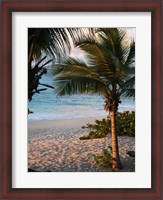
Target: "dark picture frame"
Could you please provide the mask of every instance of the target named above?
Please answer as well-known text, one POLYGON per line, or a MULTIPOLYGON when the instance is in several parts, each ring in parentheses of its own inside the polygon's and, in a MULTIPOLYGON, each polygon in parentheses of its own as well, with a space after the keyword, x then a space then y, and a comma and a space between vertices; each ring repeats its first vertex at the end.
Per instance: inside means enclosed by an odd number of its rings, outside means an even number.
POLYGON ((1 0, 1 26, 0 37, 1 41, 0 56, 0 108, 1 112, 0 117, 0 156, 1 154, 0 161, 1 193, 1 199, 30 199, 41 198, 46 199, 50 198, 57 199, 116 199, 146 199, 159 200, 163 199, 163 154, 160 152, 163 152, 163 127, 162 123, 163 115, 163 110, 161 104, 163 97, 163 93, 160 88, 163 84, 163 79, 160 77, 163 72, 163 61, 162 57, 163 47, 163 39, 161 38, 163 34, 163 0, 84 0, 80 1, 76 0, 15 0, 1 0), (83 189, 85 188, 77 189, 65 189, 61 188, 57 189, 38 189, 32 188, 28 189, 16 188, 12 188, 12 69, 12 12, 35 12, 66 12, 95 12, 151 12, 152 38, 152 57, 152 72, 151 70, 152 78, 151 91, 152 93, 151 98, 152 104, 151 113, 152 119, 151 123, 152 137, 152 155, 151 153, 152 161, 152 184, 151 188, 128 188, 122 189, 118 188, 110 189, 83 189))

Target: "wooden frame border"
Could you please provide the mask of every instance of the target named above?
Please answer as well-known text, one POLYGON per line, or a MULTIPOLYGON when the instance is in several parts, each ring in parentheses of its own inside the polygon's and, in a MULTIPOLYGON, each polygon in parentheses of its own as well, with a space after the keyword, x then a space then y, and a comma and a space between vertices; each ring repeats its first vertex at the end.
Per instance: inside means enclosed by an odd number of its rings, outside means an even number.
POLYGON ((93 199, 91 198, 100 199, 106 198, 109 199, 133 199, 131 198, 159 200, 163 199, 163 154, 160 153, 163 152, 163 137, 161 131, 163 127, 160 120, 163 120, 163 110, 160 102, 163 100, 163 92, 161 92, 161 87, 163 84, 163 79, 161 79, 161 75, 163 72, 163 59, 161 55, 163 47, 163 41, 161 37, 163 34, 163 0, 83 0, 79 1, 75 0, 29 0, 3 0, 0 2, 1 8, 1 22, 0 26, 2 31, 0 33, 1 44, 0 53, 0 94, 2 94, 0 97, 0 134, 1 138, 0 143, 0 159, 1 195, 1 199, 25 199, 43 198, 46 199, 50 198, 57 199, 93 199), (88 11, 105 12, 109 11, 116 12, 151 12, 152 16, 152 84, 151 88, 152 92, 152 121, 151 123, 152 131, 152 185, 151 189, 81 189, 33 189, 12 189, 11 180, 12 175, 11 171, 12 161, 12 144, 12 88, 12 43, 11 39, 12 35, 12 12, 32 12, 30 11, 37 12, 41 11, 44 12, 59 12, 63 11, 72 12, 84 12, 88 11))

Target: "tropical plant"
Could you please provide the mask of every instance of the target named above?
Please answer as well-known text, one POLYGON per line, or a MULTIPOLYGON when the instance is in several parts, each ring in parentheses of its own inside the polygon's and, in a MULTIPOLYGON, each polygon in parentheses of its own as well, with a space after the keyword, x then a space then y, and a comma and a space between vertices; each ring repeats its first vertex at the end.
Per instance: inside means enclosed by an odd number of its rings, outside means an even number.
MULTIPOLYGON (((44 74, 48 73, 47 72, 46 66, 53 61, 58 62, 60 58, 64 55, 69 51, 71 46, 70 42, 70 38, 73 39, 77 31, 77 29, 70 28, 64 29, 66 28, 29 28, 28 31, 28 100, 31 101, 34 94, 46 90, 48 86, 49 87, 54 89, 55 88, 46 84, 40 83, 40 80, 44 74), (39 85, 45 86, 46 88, 38 88, 39 85), (35 63, 37 64, 32 64, 35 63)), ((28 113, 32 113, 29 111, 28 109, 28 113)))
POLYGON ((81 135, 80 140, 94 139, 99 138, 103 138, 107 136, 107 135, 111 133, 111 122, 109 117, 105 118, 101 119, 103 120, 95 120, 95 123, 93 124, 89 123, 85 126, 82 126, 82 129, 86 129, 90 131, 89 132, 88 135, 82 136, 81 135))
MULTIPOLYGON (((122 112, 117 112, 116 117, 117 134, 118 136, 122 136, 126 135, 130 137, 135 137, 135 111, 130 111, 132 112, 126 111, 122 112)), ((85 140, 90 139, 101 138, 105 137, 109 134, 111 134, 111 120, 109 115, 107 118, 103 118, 102 120, 95 120, 95 123, 93 124, 89 123, 81 128, 86 129, 90 130, 91 131, 87 135, 80 137, 80 140, 85 140)))
POLYGON ((110 145, 107 149, 103 149, 101 154, 99 155, 100 154, 96 155, 98 154, 93 154, 96 164, 102 167, 110 167, 112 166, 112 162, 113 158, 111 153, 112 149, 112 148, 110 145))
POLYGON ((83 50, 87 53, 87 60, 86 62, 77 58, 68 57, 62 60, 59 67, 54 71, 55 79, 55 89, 58 95, 70 95, 78 93, 95 93, 101 95, 105 98, 105 105, 104 109, 110 113, 111 119, 112 147, 112 170, 119 170, 123 168, 120 160, 119 153, 117 134, 116 119, 116 115, 120 101, 122 97, 133 97, 135 93, 134 85, 135 81, 134 71, 135 51, 135 44, 133 41, 129 44, 130 43, 125 42, 125 36, 126 32, 124 29, 110 28, 101 28, 96 30, 96 34, 92 34, 86 35, 76 42, 75 45, 79 48, 83 50))

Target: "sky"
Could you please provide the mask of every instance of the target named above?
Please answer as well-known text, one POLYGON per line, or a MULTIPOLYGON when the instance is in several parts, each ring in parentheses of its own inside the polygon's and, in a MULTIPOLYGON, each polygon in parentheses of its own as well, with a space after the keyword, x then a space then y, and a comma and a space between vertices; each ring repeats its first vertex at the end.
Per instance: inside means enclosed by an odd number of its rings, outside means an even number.
POLYGON ((136 32, 136 28, 125 28, 127 32, 126 31, 126 35, 127 39, 131 40, 134 39, 135 41, 136 32))

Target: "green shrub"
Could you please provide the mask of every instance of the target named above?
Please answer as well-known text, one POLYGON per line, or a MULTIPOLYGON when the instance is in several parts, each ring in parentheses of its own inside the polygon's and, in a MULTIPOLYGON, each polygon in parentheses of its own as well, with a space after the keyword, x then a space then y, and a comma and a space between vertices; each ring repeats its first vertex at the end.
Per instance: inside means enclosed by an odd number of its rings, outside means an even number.
POLYGON ((118 135, 125 135, 133 137, 135 136, 135 111, 130 111, 132 112, 127 111, 122 113, 118 112, 117 115, 117 119, 116 117, 117 123, 117 129, 118 135))
POLYGON ((112 159, 111 151, 112 149, 109 145, 108 149, 103 149, 101 154, 99 155, 95 155, 93 154, 96 164, 102 167, 111 167, 113 157, 112 159))
POLYGON ((110 134, 111 129, 110 128, 110 121, 107 117, 106 119, 102 119, 101 121, 99 120, 95 120, 95 124, 90 124, 90 123, 85 126, 81 127, 84 129, 89 129, 90 131, 88 135, 81 137, 80 138, 81 140, 90 139, 101 138, 105 137, 109 132, 110 134))
MULTIPOLYGON (((133 137, 135 136, 135 111, 130 111, 132 112, 126 111, 124 112, 118 112, 116 116, 116 120, 117 134, 123 136, 121 135, 125 135, 133 137)), ((91 124, 89 123, 85 126, 81 127, 84 129, 89 129, 90 131, 88 135, 80 137, 80 140, 93 139, 97 138, 101 138, 106 137, 106 135, 111 133, 111 123, 110 116, 107 117, 107 118, 100 120, 95 120, 95 124, 91 124)))

